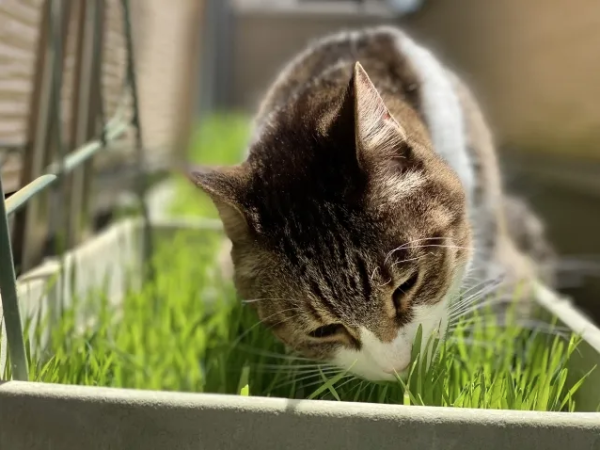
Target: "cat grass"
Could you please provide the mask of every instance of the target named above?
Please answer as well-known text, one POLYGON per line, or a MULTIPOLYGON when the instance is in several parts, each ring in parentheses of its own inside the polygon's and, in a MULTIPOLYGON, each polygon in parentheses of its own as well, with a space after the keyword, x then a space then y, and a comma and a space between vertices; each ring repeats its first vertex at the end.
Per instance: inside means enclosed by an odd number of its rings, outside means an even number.
MULTIPOLYGON (((209 116, 198 126, 191 140, 190 153, 190 159, 192 163, 200 163, 210 165, 230 165, 239 162, 241 153, 246 144, 250 132, 249 121, 245 115, 238 113, 222 113, 209 116)), ((178 194, 170 208, 171 212, 175 215, 199 215, 207 217, 216 218, 218 213, 207 196, 198 196, 198 189, 191 184, 188 179, 181 178, 176 179, 178 194)))
MULTIPOLYGON (((63 310, 60 322, 53 330, 49 344, 43 353, 28 352, 32 380, 54 383, 144 389, 379 403, 527 410, 572 411, 576 408, 574 394, 586 380, 587 375, 569 373, 569 358, 577 351, 578 339, 553 324, 534 325, 491 314, 486 308, 477 309, 470 317, 460 318, 444 342, 430 342, 436 351, 427 353, 432 360, 429 366, 419 345, 413 347, 413 362, 407 374, 394 382, 374 383, 356 379, 348 372, 289 354, 259 322, 250 304, 238 300, 231 285, 220 281, 215 274, 214 257, 218 242, 209 235, 203 242, 188 232, 181 232, 175 241, 159 242, 154 261, 157 277, 140 291, 131 290, 125 297, 121 312, 117 315, 102 292, 94 293, 63 310), (76 317, 85 308, 97 319, 83 330, 78 328, 76 317)), ((249 134, 248 121, 243 115, 215 115, 203 123, 193 140, 191 160, 207 164, 228 164, 236 162, 249 134)), ((179 179, 176 199, 170 210, 173 214, 217 217, 213 205, 185 180, 179 179)), ((40 340, 45 326, 43 321, 35 324, 35 340, 40 340)), ((11 376, 8 364, 5 380, 11 376)))
MULTIPOLYGON (((542 331, 511 324, 505 317, 501 323, 483 309, 473 316, 460 320, 444 342, 433 342, 437 352, 428 366, 418 344, 413 347, 414 362, 407 375, 394 382, 374 383, 358 379, 345 371, 288 354, 283 347, 259 321, 251 306, 236 299, 232 286, 218 280, 213 264, 217 241, 209 238, 202 244, 188 232, 181 232, 175 240, 159 243, 155 259, 157 278, 141 290, 127 292, 120 314, 116 315, 103 293, 97 293, 66 308, 46 350, 41 354, 29 352, 31 379, 42 382, 141 389, 232 394, 241 395, 398 404, 551 411, 573 411, 576 407, 573 396, 585 380, 585 376, 574 384, 566 384, 569 377, 568 360, 577 350, 578 338, 565 336, 550 324, 542 331), (96 322, 83 329, 78 329, 75 318, 82 308, 93 311, 96 322)), ((40 323, 35 326, 37 339, 41 336, 44 325, 40 323)))

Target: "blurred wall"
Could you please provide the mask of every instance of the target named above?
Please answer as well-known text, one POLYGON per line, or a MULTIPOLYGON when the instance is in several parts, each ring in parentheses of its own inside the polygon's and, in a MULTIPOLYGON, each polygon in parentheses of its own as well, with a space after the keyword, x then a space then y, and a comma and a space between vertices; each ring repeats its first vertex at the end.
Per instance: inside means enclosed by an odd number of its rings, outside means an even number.
POLYGON ((36 57, 35 52, 37 45, 42 0, 5 0, 0 3, 0 159, 4 188, 9 192, 15 190, 18 185, 20 165, 18 155, 14 153, 2 155, 2 147, 20 148, 26 140, 26 131, 30 97, 32 91, 36 57))
MULTIPOLYGON (((204 0, 179 0, 173 4, 160 0, 132 0, 132 18, 144 139, 150 154, 150 159, 167 161, 172 151, 182 157, 192 124, 199 54, 199 40, 204 0)), ((44 0, 2 0, 0 4, 0 160, 5 192, 18 190, 22 148, 31 140, 31 107, 36 101, 32 98, 36 79, 38 48, 45 52, 45 40, 41 39, 44 0)), ((105 0, 106 10, 104 37, 102 81, 105 109, 105 115, 109 118, 115 111, 123 92, 126 58, 121 0, 105 0)), ((64 35, 65 51, 62 76, 63 124, 64 137, 68 140, 72 133, 70 129, 73 119, 73 86, 75 79, 76 51, 80 17, 77 12, 79 4, 74 0, 64 2, 71 5, 69 23, 64 35)), ((100 155, 96 162, 99 169, 117 164, 130 154, 130 140, 124 142, 120 152, 100 155)))
MULTIPOLYGON (((179 0, 171 3, 160 0, 131 0, 131 15, 141 120, 148 172, 168 171, 170 163, 184 157, 192 125, 199 54, 199 38, 204 1, 200 0, 179 0)), ((48 36, 49 0, 6 0, 0 2, 0 170, 6 195, 10 194, 45 172, 47 166, 58 158, 54 120, 58 115, 52 100, 53 81, 50 68, 54 53, 48 50, 53 42, 48 36)), ((127 57, 122 0, 81 1, 63 0, 57 2, 61 24, 62 60, 57 62, 61 74, 60 97, 61 103, 60 120, 61 140, 68 153, 84 143, 99 137, 97 70, 97 55, 103 64, 99 74, 105 121, 110 119, 124 99, 132 116, 130 91, 124 89, 127 57), (90 44, 95 24, 101 24, 102 52, 100 56, 84 44, 90 44)), ((127 135, 67 177, 70 186, 68 199, 60 198, 58 190, 52 190, 37 197, 13 218, 13 246, 17 261, 23 270, 34 267, 46 253, 54 251, 51 241, 57 230, 64 228, 64 214, 73 219, 71 246, 95 231, 94 220, 110 216, 122 194, 133 189, 138 164, 135 156, 134 133, 131 128, 127 135), (67 204, 68 209, 54 207, 67 204)))
POLYGON ((242 0, 235 3, 232 33, 234 33, 232 53, 233 78, 231 82, 231 94, 230 99, 232 107, 254 110, 265 89, 285 63, 299 51, 305 48, 308 42, 327 33, 369 25, 394 22, 387 9, 372 5, 368 5, 364 8, 356 2, 316 2, 301 4, 294 2, 258 2, 250 0, 242 0))
POLYGON ((600 4, 597 0, 496 0, 492 1, 470 0, 431 0, 422 12, 407 21, 408 28, 440 52, 445 59, 468 77, 481 97, 497 135, 504 143, 535 151, 563 154, 600 159, 600 84, 597 77, 600 72, 600 4))
POLYGON ((174 2, 167 2, 163 0, 136 0, 136 4, 143 18, 143 36, 138 43, 139 50, 138 61, 141 107, 143 114, 145 138, 150 146, 176 151, 173 147, 182 139, 181 133, 185 133, 191 119, 196 88, 195 83, 197 63, 199 55, 198 42, 202 20, 201 16, 204 2, 200 0, 178 0, 174 2))
POLYGON ((396 18, 385 6, 369 1, 364 7, 354 2, 263 2, 255 0, 239 0, 234 3, 235 36, 232 51, 234 72, 232 106, 252 108, 279 68, 311 39, 338 30, 384 23, 400 24, 421 41, 427 44, 451 67, 455 69, 469 81, 481 100, 498 138, 502 143, 536 151, 600 158, 600 83, 597 78, 600 70, 600 3, 596 0, 492 0, 428 0, 420 11, 405 18, 396 18))

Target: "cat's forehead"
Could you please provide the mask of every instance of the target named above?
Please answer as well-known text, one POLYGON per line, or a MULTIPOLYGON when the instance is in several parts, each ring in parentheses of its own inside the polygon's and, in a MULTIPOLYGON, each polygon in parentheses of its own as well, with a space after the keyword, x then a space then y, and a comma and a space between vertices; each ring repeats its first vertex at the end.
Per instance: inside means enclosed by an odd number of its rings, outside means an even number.
POLYGON ((374 218, 368 209, 356 204, 330 203, 319 198, 308 195, 303 198, 286 202, 284 198, 274 209, 272 202, 269 206, 263 206, 257 218, 261 231, 261 242, 293 260, 295 255, 302 256, 307 262, 328 259, 335 261, 342 258, 359 257, 366 259, 371 255, 378 253, 379 248, 389 245, 385 225, 374 218))
POLYGON ((292 278, 291 286, 298 284, 301 291, 313 291, 317 297, 329 296, 351 300, 356 297, 367 298, 377 289, 390 282, 394 273, 407 267, 397 265, 398 260, 407 260, 411 240, 392 230, 382 230, 381 224, 373 224, 367 221, 354 227, 342 222, 324 222, 295 223, 292 227, 276 230, 270 243, 277 254, 278 263, 285 271, 285 276, 292 278))

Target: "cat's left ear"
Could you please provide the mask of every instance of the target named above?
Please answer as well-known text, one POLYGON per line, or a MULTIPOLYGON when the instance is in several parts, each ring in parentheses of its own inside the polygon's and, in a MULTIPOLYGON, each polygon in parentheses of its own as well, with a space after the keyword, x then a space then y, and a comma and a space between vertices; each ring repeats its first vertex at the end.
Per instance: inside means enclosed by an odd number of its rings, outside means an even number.
POLYGON ((232 242, 239 242, 249 237, 249 219, 243 200, 245 189, 246 178, 245 173, 240 166, 220 168, 202 166, 188 172, 188 176, 193 183, 207 194, 212 200, 218 211, 224 227, 225 232, 232 242))
POLYGON ((358 159, 361 164, 368 158, 370 152, 380 152, 406 139, 406 131, 391 114, 384 101, 366 72, 360 63, 356 62, 352 75, 345 93, 339 115, 339 119, 347 122, 352 121, 354 129, 354 134, 358 159))

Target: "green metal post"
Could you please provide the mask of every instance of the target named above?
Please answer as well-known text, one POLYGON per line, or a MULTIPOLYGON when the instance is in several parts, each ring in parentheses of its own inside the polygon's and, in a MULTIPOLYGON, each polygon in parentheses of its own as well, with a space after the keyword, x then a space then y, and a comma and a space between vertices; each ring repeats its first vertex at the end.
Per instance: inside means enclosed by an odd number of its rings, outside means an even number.
POLYGON ((23 381, 28 381, 28 368, 24 342, 22 326, 17 294, 15 270, 13 260, 8 220, 6 210, 1 178, 0 176, 0 290, 3 312, 7 336, 7 340, 13 379, 23 381))

